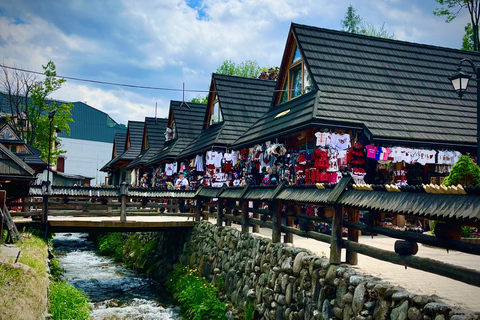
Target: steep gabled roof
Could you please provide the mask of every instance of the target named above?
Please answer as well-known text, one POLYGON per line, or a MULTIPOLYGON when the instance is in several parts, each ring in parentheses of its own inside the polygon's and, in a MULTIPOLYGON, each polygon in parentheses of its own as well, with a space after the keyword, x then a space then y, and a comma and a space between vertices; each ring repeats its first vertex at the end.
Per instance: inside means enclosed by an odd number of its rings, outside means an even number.
POLYGON ((142 144, 141 153, 133 160, 131 164, 126 167, 126 169, 131 169, 135 168, 139 166, 143 166, 157 154, 159 150, 163 148, 165 141, 164 131, 166 130, 168 119, 161 119, 150 117, 145 117, 145 123, 142 144), (146 145, 149 148, 145 148, 146 145))
POLYGON ((164 146, 150 161, 145 164, 148 165, 154 165, 169 160, 174 160, 201 132, 206 111, 207 105, 203 104, 188 102, 188 108, 186 105, 182 105, 182 101, 171 101, 170 108, 169 124, 175 122, 176 136, 175 140, 167 141, 164 146))
POLYGON ((125 150, 126 137, 126 133, 120 132, 116 132, 114 136, 114 139, 112 151, 112 159, 105 164, 100 170, 101 171, 108 171, 108 170, 118 159, 124 152, 125 150))
POLYGON ((21 179, 21 180, 28 179, 34 180, 35 171, 31 168, 24 162, 11 152, 4 146, 0 143, 0 179, 14 179, 12 180, 21 179))
MULTIPOLYGON (((296 24, 292 24, 290 36, 295 39, 313 81, 314 91, 319 91, 311 118, 301 123, 346 123, 355 126, 362 126, 373 142, 384 143, 420 144, 470 148, 475 147, 476 139, 476 82, 473 80, 463 98, 458 97, 447 78, 454 72, 461 59, 466 58, 472 59, 476 65, 480 64, 480 54, 472 52, 366 36, 296 24)), ((234 144, 238 146, 247 141, 259 142, 263 132, 249 132, 258 131, 255 124, 249 131, 234 144)), ((276 127, 276 132, 280 133, 290 128, 286 123, 284 127, 276 127)), ((284 110, 283 104, 271 108, 284 110)), ((268 115, 274 116, 278 113, 271 110, 268 115)), ((265 122, 270 122, 274 119, 261 118, 265 122)), ((297 98, 285 104, 295 103, 297 98)), ((280 77, 287 71, 283 68, 280 77)), ((471 71, 469 66, 466 71, 471 71)))
POLYGON ((125 152, 119 157, 119 161, 123 160, 126 161, 132 161, 140 153, 141 149, 143 136, 144 122, 138 121, 129 121, 127 129, 125 145, 125 152))
POLYGON ((133 160, 134 160, 141 150, 144 122, 136 121, 129 121, 128 123, 127 134, 117 133, 115 135, 114 146, 112 154, 112 158, 116 153, 117 156, 104 165, 99 171, 106 171, 115 169, 115 165, 121 168, 129 164, 133 160))
MULTIPOLYGON (((216 124, 204 129, 199 137, 192 142, 179 156, 187 158, 204 152, 214 146, 219 147, 224 147, 233 142, 257 121, 264 113, 268 111, 271 104, 275 86, 275 81, 241 77, 218 74, 213 74, 211 90, 215 89, 217 94, 219 104, 223 117, 223 122, 216 124)), ((209 98, 209 105, 213 102, 214 96, 212 93, 209 98)), ((203 123, 208 123, 208 119, 203 123)))

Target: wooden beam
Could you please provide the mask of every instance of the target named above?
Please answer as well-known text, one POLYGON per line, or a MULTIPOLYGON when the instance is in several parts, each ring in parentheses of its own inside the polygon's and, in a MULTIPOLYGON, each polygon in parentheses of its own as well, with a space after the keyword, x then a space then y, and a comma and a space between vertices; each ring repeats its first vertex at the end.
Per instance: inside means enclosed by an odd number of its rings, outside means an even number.
POLYGON ((280 242, 281 240, 281 230, 282 224, 281 226, 282 210, 282 204, 281 200, 275 200, 274 203, 274 213, 272 217, 272 221, 273 225, 272 226, 272 242, 280 242))
POLYGON ((358 223, 344 221, 344 226, 348 228, 353 228, 370 233, 376 233, 388 236, 394 238, 406 240, 411 241, 442 248, 454 250, 477 255, 480 255, 480 245, 456 240, 443 240, 433 236, 426 235, 410 232, 394 230, 378 226, 373 227, 358 223))
POLYGON ((224 212, 223 214, 224 207, 224 200, 222 199, 218 199, 217 204, 217 225, 218 227, 222 227, 223 221, 224 212))
POLYGON ((202 199, 198 198, 197 201, 196 206, 195 221, 200 221, 203 209, 202 199))
MULTIPOLYGON (((358 210, 351 209, 347 209, 348 215, 348 221, 356 223, 359 223, 360 215, 360 211, 358 210)), ((351 265, 357 265, 358 263, 358 255, 357 253, 353 251, 347 250, 346 253, 346 261, 351 265)), ((359 230, 354 228, 348 228, 348 240, 353 241, 358 243, 359 237, 359 230)))
POLYGON ((6 191, 4 190, 0 190, 0 245, 2 244, 3 240, 3 234, 4 216, 4 212, 6 205, 6 191))
MULTIPOLYGON (((261 204, 261 202, 257 200, 255 201, 253 201, 253 206, 252 210, 253 214, 253 219, 258 219, 259 217, 259 213, 255 211, 256 209, 260 208, 261 204)), ((252 232, 255 233, 259 233, 259 225, 253 224, 252 228, 252 232)))
POLYGON ((480 273, 479 271, 441 262, 433 259, 417 257, 415 256, 404 256, 396 254, 396 253, 347 240, 343 240, 342 246, 347 249, 380 260, 389 262, 407 267, 410 267, 450 278, 456 280, 475 286, 480 287, 480 273))
POLYGON ((247 200, 242 200, 241 203, 241 209, 242 223, 241 232, 244 233, 248 233, 249 229, 249 201, 247 200))
POLYGON ((336 206, 334 209, 334 213, 332 223, 332 234, 331 238, 330 257, 330 263, 338 265, 341 263, 342 236, 343 220, 343 206, 336 206))
POLYGON ((311 238, 325 243, 331 243, 331 238, 333 238, 329 235, 327 235, 313 231, 304 231, 291 227, 286 226, 282 226, 282 228, 281 228, 283 232, 287 232, 298 235, 299 236, 307 238, 311 238))

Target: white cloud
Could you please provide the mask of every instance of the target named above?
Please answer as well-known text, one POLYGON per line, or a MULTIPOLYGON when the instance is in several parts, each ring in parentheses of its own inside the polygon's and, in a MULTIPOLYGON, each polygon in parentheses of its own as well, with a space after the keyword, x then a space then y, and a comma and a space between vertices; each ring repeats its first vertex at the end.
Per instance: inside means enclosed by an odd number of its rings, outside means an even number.
POLYGON ((61 89, 52 94, 51 98, 74 102, 78 101, 83 102, 95 108, 105 112, 117 122, 127 124, 128 120, 144 121, 145 116, 151 117, 155 116, 155 103, 158 103, 157 116, 161 118, 168 116, 169 101, 160 97, 156 98, 148 98, 142 95, 121 89, 104 90, 99 88, 67 82, 61 89))

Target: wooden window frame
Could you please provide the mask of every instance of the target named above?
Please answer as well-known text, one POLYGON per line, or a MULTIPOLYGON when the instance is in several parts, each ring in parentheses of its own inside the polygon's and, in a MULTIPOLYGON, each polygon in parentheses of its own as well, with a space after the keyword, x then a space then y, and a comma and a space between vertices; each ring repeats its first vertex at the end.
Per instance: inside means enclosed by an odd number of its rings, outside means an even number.
POLYGON ((278 97, 277 105, 282 104, 282 99, 284 94, 287 93, 287 102, 292 100, 301 96, 305 93, 305 70, 304 59, 302 54, 300 59, 292 63, 296 51, 298 47, 296 43, 295 43, 289 53, 288 59, 289 63, 286 69, 285 76, 281 86, 282 90, 286 89, 285 88, 285 84, 287 83, 287 91, 283 91, 279 98, 278 97), (300 67, 301 75, 301 83, 302 81, 301 90, 301 94, 297 96, 292 98, 292 82, 291 76, 292 70, 297 69, 295 68, 300 67))

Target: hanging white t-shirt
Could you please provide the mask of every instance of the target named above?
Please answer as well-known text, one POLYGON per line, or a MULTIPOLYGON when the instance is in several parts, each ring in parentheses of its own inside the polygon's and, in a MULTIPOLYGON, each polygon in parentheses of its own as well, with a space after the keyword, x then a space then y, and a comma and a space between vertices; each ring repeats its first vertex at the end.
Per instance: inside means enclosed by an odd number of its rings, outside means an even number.
POLYGON ((167 163, 165 166, 165 171, 167 176, 172 176, 174 172, 173 171, 174 168, 172 163, 167 163))
POLYGON ((208 151, 206 154, 206 164, 209 165, 213 165, 217 162, 216 161, 217 152, 212 151, 208 151))
POLYGON ((332 147, 336 144, 336 140, 337 136, 335 133, 326 133, 325 143, 325 147, 332 147))
POLYGON ((196 171, 204 171, 203 164, 203 159, 201 155, 197 155, 195 159, 195 165, 196 171))
POLYGON ((336 135, 336 140, 334 145, 332 145, 335 149, 340 150, 345 150, 351 147, 350 136, 349 134, 338 134, 340 135, 336 135))
POLYGON ((222 161, 223 157, 223 154, 220 152, 219 154, 218 152, 215 158, 215 164, 214 164, 216 168, 220 168, 221 166, 222 161))
POLYGON ((325 146, 325 145, 327 133, 323 132, 317 132, 315 133, 316 139, 316 146, 326 147, 325 146))

